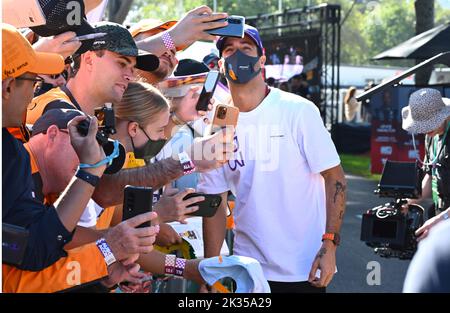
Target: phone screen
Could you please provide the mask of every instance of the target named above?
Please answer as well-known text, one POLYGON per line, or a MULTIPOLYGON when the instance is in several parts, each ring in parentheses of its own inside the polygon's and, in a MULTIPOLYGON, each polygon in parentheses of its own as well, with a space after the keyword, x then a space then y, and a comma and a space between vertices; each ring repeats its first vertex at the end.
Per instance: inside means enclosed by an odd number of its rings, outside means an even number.
POLYGON ((217 71, 212 71, 208 73, 207 78, 205 82, 204 87, 206 92, 213 92, 214 90, 219 77, 219 72, 217 71))
POLYGON ((196 110, 199 111, 207 111, 208 106, 209 102, 212 97, 220 75, 218 71, 210 71, 207 76, 205 83, 196 106, 196 110))

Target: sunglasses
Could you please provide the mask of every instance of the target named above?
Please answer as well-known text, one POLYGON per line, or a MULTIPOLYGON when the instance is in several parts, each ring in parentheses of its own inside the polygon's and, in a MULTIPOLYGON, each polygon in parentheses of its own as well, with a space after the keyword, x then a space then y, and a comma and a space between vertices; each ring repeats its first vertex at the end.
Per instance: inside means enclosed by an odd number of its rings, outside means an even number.
POLYGON ((68 76, 68 71, 66 70, 65 69, 62 73, 49 75, 51 79, 57 79, 62 75, 65 80, 67 80, 68 76))
POLYGON ((33 88, 36 89, 40 89, 42 86, 44 82, 44 79, 38 76, 34 78, 22 77, 16 77, 16 80, 22 80, 33 81, 33 88))

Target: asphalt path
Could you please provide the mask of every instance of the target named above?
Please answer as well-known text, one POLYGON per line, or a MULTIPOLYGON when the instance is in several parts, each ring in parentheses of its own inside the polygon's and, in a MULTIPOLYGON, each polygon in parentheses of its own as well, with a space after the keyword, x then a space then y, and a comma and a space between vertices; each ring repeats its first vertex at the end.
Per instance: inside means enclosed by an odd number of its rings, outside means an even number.
POLYGON ((347 204, 346 211, 341 230, 341 244, 337 251, 337 265, 338 271, 327 289, 328 292, 339 293, 343 292, 356 293, 360 292, 369 293, 380 293, 401 292, 403 284, 409 264, 409 260, 401 260, 394 258, 383 258, 373 252, 373 250, 364 243, 360 241, 361 219, 361 214, 368 209, 390 201, 392 199, 380 198, 372 192, 377 188, 377 182, 360 177, 347 175, 347 204))

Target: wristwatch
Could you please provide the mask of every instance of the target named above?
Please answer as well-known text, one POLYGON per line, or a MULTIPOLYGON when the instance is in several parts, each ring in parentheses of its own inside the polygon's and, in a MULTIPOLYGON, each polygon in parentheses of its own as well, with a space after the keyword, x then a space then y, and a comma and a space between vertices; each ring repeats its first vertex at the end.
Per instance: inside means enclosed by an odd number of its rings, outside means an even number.
POLYGON ((97 185, 100 179, 101 178, 97 176, 89 173, 80 168, 79 167, 75 175, 78 178, 88 183, 94 187, 97 185))
POLYGON ((337 233, 325 233, 322 237, 322 241, 327 240, 329 240, 332 241, 337 247, 340 243, 340 235, 337 233))
POLYGON ((443 220, 448 220, 450 218, 448 209, 447 211, 444 212, 442 216, 443 220))

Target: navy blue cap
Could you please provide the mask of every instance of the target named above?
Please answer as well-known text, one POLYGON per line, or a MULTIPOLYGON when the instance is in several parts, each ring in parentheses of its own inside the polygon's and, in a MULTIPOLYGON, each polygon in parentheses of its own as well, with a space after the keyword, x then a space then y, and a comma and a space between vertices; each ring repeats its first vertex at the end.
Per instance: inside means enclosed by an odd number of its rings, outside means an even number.
MULTIPOLYGON (((246 35, 250 37, 255 43, 257 47, 260 54, 261 55, 263 55, 264 50, 263 46, 258 30, 254 27, 247 24, 245 24, 244 27, 244 35, 246 35)), ((219 51, 219 55, 221 56, 224 43, 226 38, 228 38, 229 37, 222 36, 218 40, 217 39, 216 46, 219 51)))
POLYGON ((67 129, 67 123, 77 116, 86 115, 82 112, 77 110, 71 109, 63 109, 57 108, 55 109, 51 109, 47 111, 38 119, 37 119, 32 128, 32 136, 42 133, 46 133, 47 130, 50 126, 55 125, 60 129, 67 129))

